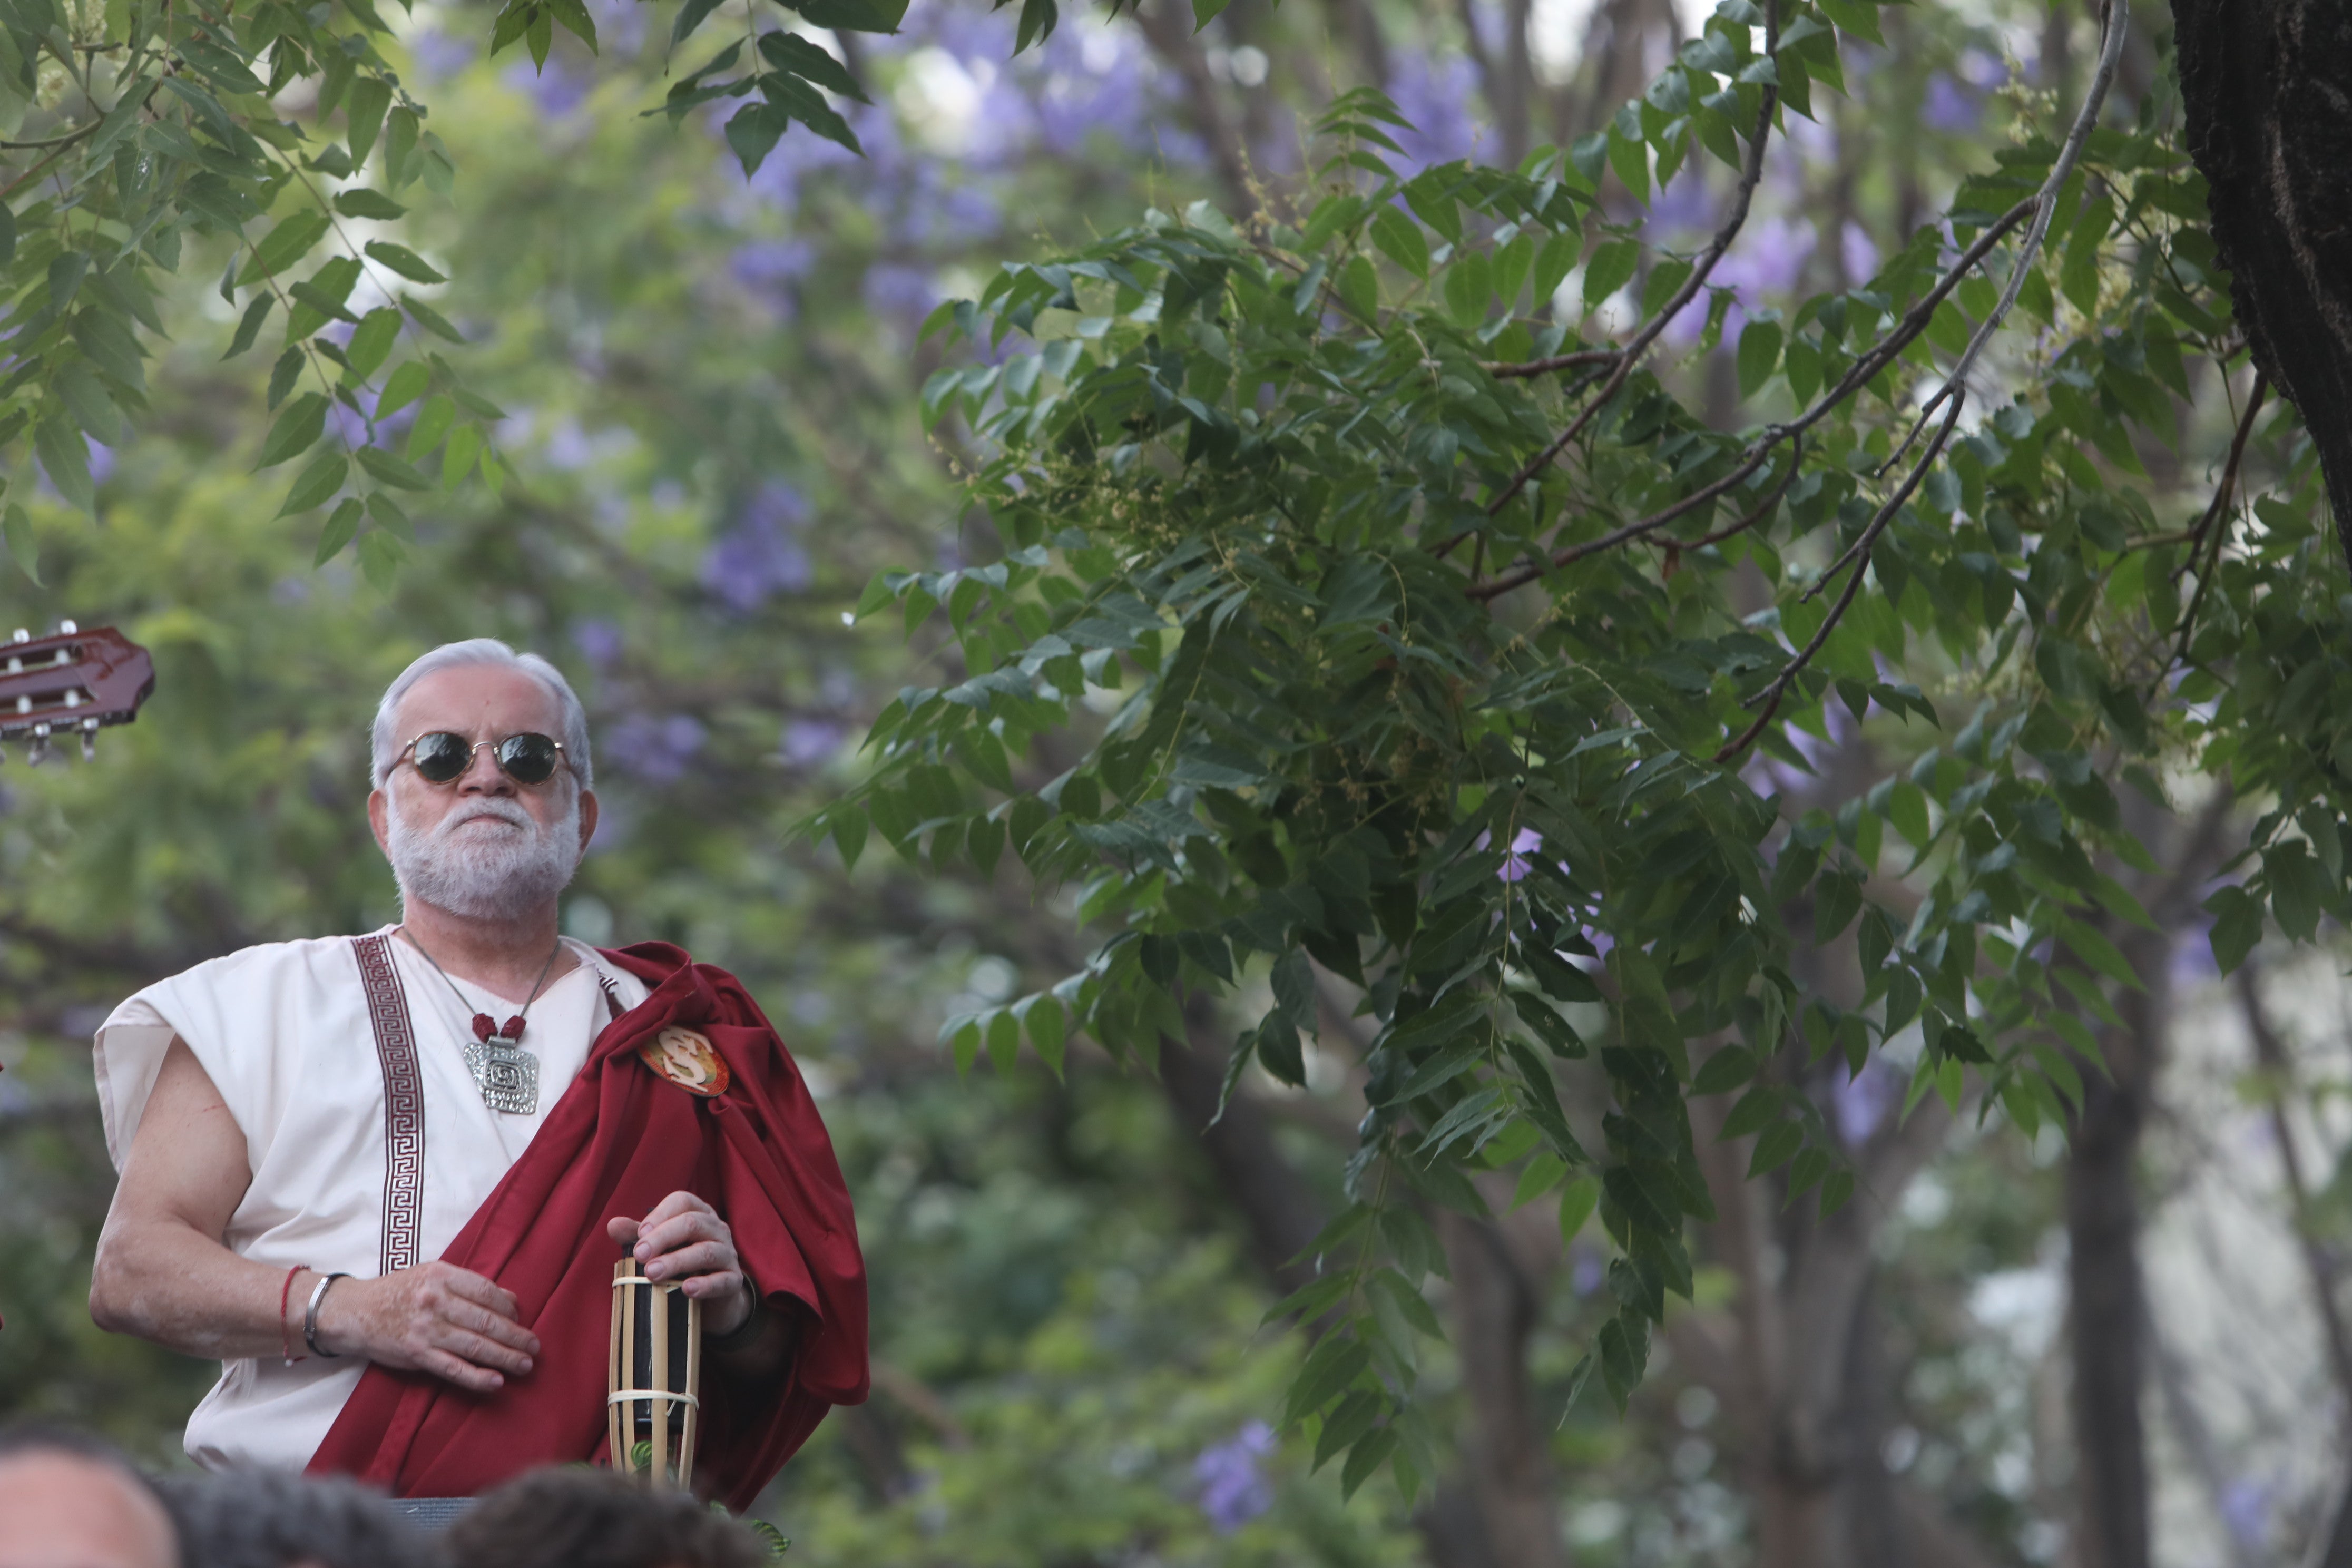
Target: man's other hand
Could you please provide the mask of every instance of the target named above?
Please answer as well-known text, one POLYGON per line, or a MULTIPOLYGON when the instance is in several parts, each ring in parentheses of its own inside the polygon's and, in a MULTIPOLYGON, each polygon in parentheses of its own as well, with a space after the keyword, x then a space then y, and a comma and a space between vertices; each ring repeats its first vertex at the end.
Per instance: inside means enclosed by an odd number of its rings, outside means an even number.
POLYGON ((703 1303, 707 1331, 722 1336, 741 1326, 751 1311, 751 1300, 730 1227, 708 1203, 682 1190, 669 1194, 641 1220, 615 1216, 608 1221, 607 1233, 617 1247, 634 1255, 650 1280, 679 1280, 684 1295, 703 1303))
POLYGON ((537 1336, 520 1323, 517 1298, 482 1276, 438 1259, 374 1279, 347 1279, 335 1282, 321 1305, 319 1337, 321 1347, 335 1355, 360 1355, 388 1367, 425 1371, 475 1393, 489 1393, 503 1387, 506 1376, 528 1375, 541 1346, 537 1336))

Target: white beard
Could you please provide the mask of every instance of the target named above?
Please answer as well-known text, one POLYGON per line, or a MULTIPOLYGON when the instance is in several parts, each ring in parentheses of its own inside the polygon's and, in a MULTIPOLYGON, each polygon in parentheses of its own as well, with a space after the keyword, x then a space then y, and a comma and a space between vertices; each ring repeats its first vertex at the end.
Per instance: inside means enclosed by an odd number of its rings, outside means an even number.
POLYGON ((420 834, 409 826, 396 803, 387 813, 387 854, 404 902, 415 900, 460 917, 513 921, 557 895, 572 879, 580 858, 578 795, 576 791, 563 817, 544 830, 520 803, 488 795, 455 806, 435 828, 420 834), (500 827, 467 827, 482 817, 508 825, 500 827))

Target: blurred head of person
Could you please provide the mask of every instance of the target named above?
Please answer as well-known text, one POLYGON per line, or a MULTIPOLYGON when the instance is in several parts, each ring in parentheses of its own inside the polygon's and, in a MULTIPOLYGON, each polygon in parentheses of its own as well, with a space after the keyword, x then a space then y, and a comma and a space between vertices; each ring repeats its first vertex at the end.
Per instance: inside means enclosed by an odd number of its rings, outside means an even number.
POLYGON ((684 1493, 654 1490, 605 1470, 563 1466, 530 1473, 486 1496, 448 1531, 445 1542, 452 1568, 765 1568, 772 1559, 767 1546, 749 1529, 684 1493))
POLYGON ((180 1568, 182 1554, 173 1519, 156 1492, 116 1449, 96 1439, 61 1428, 24 1426, 0 1429, 0 1568, 180 1568))
POLYGON ((441 1560, 428 1538, 407 1523, 380 1495, 349 1480, 257 1472, 166 1477, 157 1485, 179 1519, 188 1568, 440 1568, 441 1560))

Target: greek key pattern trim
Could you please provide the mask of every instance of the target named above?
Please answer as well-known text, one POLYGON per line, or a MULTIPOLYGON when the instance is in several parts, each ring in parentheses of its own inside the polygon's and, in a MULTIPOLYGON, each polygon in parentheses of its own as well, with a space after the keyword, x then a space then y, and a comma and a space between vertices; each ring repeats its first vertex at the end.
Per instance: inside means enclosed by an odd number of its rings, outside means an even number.
POLYGON ((354 939, 354 950, 372 1024, 384 1087, 386 1170, 384 1190, 381 1274, 415 1267, 420 1248, 425 1137, 425 1117, 421 1069, 413 1026, 403 987, 394 965, 387 937, 380 934, 354 939))

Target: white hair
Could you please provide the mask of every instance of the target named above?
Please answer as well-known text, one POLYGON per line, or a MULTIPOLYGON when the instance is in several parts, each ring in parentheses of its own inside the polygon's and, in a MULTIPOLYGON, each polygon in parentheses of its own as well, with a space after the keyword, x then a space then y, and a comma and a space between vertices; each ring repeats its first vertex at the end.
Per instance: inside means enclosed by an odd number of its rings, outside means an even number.
POLYGON ((383 788, 397 763, 403 742, 396 731, 396 709, 408 691, 424 678, 445 669, 481 667, 520 670, 540 683, 559 705, 563 755, 580 790, 593 786, 591 753, 585 710, 560 669, 537 654, 519 653, 501 640, 481 637, 446 644, 416 658, 389 685, 378 705, 372 731, 372 777, 374 787, 383 788))

